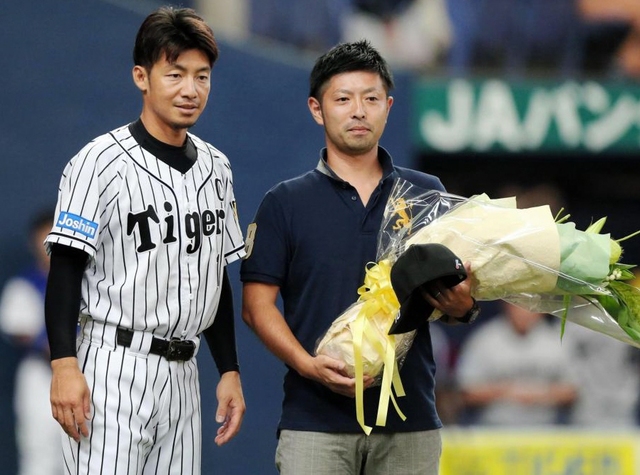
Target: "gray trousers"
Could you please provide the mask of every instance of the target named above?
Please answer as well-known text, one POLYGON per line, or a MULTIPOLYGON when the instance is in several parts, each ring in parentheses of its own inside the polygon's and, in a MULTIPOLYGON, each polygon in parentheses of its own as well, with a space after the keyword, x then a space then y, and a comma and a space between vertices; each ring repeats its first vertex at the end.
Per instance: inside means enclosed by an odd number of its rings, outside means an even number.
POLYGON ((358 434, 327 433, 283 430, 280 434, 276 454, 276 465, 281 475, 437 475, 439 470, 439 461, 442 450, 440 430, 386 434, 375 432, 369 436, 358 434))

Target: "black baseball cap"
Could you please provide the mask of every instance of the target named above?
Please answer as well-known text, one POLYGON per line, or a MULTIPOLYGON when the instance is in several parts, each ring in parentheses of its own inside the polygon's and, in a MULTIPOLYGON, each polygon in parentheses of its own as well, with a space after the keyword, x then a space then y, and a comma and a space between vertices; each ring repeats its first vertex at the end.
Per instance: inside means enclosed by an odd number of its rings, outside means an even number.
POLYGON ((466 279, 467 273, 461 260, 447 247, 439 243, 414 244, 404 251, 393 265, 391 271, 391 283, 400 304, 400 310, 388 333, 395 334, 405 333, 417 329, 432 313, 434 309, 420 293, 420 288, 435 281, 439 281, 449 289, 466 279))

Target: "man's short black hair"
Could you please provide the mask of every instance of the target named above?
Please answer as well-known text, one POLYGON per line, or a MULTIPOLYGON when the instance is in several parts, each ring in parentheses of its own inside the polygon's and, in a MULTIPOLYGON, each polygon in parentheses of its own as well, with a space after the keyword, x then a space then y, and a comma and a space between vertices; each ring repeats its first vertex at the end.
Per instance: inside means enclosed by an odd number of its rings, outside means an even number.
POLYGON ((370 41, 362 40, 357 42, 347 43, 340 43, 318 58, 310 75, 310 87, 309 96, 319 100, 322 93, 322 88, 333 76, 346 72, 365 71, 379 74, 384 84, 387 93, 394 87, 394 83, 392 74, 387 63, 377 50, 371 46, 370 41))
POLYGON ((211 68, 218 58, 219 52, 213 32, 207 24, 193 9, 187 8, 161 7, 149 15, 143 22, 138 31, 133 51, 133 60, 135 65, 141 66, 150 71, 151 67, 165 56, 169 63, 173 63, 179 55, 188 50, 195 49, 204 52, 208 58, 211 68))

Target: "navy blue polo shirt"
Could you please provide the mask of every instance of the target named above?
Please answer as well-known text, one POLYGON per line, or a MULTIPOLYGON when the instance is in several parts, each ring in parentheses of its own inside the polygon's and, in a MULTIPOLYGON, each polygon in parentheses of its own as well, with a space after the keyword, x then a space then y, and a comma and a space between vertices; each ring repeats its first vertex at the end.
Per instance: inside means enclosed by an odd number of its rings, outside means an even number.
MULTIPOLYGON (((376 261, 377 239, 384 209, 395 179, 402 178, 425 190, 444 190, 442 183, 434 176, 395 166, 388 152, 380 147, 378 155, 383 169, 383 178, 364 207, 355 188, 335 175, 326 164, 324 149, 317 168, 300 176, 280 183, 267 192, 254 218, 255 230, 253 247, 241 266, 241 281, 274 284, 280 287, 284 316, 293 333, 307 351, 313 355, 316 344, 336 318, 358 299, 357 289, 362 285, 367 263, 376 261)), ((336 394, 321 384, 302 377, 289 367, 284 379, 284 397, 279 429, 304 430, 327 432, 363 432, 356 420, 355 399, 336 394)), ((390 403, 386 427, 374 427, 375 432, 397 432, 436 429, 442 426, 436 412, 434 394, 435 368, 428 323, 421 327, 401 369, 401 377, 407 395, 397 400, 407 419, 402 421, 390 403)), ((365 423, 374 426, 380 389, 374 387, 364 391, 365 423)))

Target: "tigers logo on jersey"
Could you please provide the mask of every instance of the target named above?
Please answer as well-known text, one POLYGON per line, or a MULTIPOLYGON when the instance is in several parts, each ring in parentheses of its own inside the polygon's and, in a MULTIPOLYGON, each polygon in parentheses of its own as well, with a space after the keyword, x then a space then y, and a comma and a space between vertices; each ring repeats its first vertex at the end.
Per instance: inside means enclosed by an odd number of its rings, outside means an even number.
MULTIPOLYGON (((185 214, 184 223, 185 234, 191 241, 185 250, 190 254, 197 252, 202 244, 202 238, 221 233, 226 214, 221 208, 213 210, 204 210, 201 214, 197 211, 185 214)), ((149 205, 145 211, 136 213, 130 212, 127 217, 127 235, 131 236, 135 231, 140 241, 137 251, 144 252, 155 248, 157 244, 153 241, 151 230, 151 221, 160 225, 160 218, 153 205, 149 205)), ((164 218, 164 228, 162 232, 162 243, 167 244, 177 241, 176 232, 176 216, 172 213, 173 205, 167 201, 163 206, 167 214, 164 218)))

